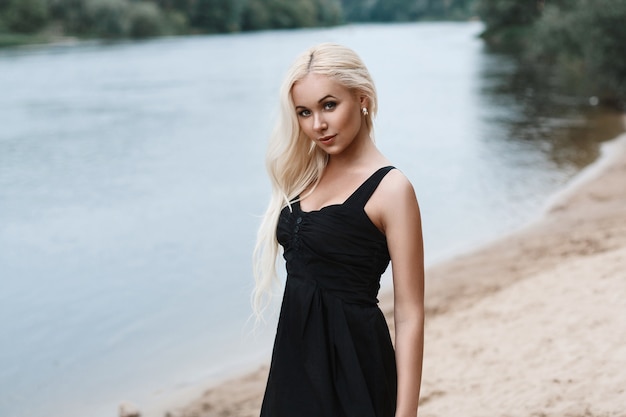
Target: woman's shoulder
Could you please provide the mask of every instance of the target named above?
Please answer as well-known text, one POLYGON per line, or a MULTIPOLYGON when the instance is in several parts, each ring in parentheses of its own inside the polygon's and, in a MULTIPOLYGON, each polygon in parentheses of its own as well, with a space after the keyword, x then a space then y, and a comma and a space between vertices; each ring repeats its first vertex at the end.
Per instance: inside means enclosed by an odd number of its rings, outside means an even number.
POLYGON ((401 228, 410 219, 419 219, 419 207, 413 186, 405 174, 398 169, 392 169, 385 175, 367 204, 366 211, 374 223, 386 234, 390 225, 394 229, 401 228))
POLYGON ((380 184, 375 196, 382 216, 390 221, 394 218, 400 218, 409 213, 419 214, 419 206, 414 188, 411 182, 405 174, 398 169, 392 169, 383 179, 380 184))
POLYGON ((394 201, 398 198, 411 198, 415 199, 415 192, 411 182, 401 170, 394 168, 387 173, 379 185, 381 197, 392 198, 391 202, 394 201))
POLYGON ((401 170, 396 168, 390 170, 382 179, 374 193, 370 199, 369 206, 376 211, 390 215, 403 207, 408 208, 417 207, 417 198, 412 183, 401 170))

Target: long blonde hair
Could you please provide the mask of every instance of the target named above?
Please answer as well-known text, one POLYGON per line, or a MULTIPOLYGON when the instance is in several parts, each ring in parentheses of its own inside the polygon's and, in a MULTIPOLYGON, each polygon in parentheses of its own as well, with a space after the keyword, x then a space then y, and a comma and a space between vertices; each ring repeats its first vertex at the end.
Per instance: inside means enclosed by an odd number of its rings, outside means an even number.
POLYGON ((321 149, 301 131, 291 93, 293 85, 310 73, 328 76, 345 87, 368 98, 368 114, 364 116, 369 135, 373 140, 373 120, 377 111, 377 96, 373 80, 362 60, 355 52, 344 46, 331 43, 324 43, 313 47, 302 53, 295 61, 287 73, 280 90, 280 110, 277 122, 270 137, 266 158, 266 165, 272 185, 271 199, 260 226, 253 256, 254 274, 256 283, 252 298, 253 311, 259 319, 271 299, 271 287, 278 282, 276 270, 276 261, 279 251, 279 245, 275 235, 280 211, 297 197, 310 185, 318 182, 327 163, 327 154, 321 149))

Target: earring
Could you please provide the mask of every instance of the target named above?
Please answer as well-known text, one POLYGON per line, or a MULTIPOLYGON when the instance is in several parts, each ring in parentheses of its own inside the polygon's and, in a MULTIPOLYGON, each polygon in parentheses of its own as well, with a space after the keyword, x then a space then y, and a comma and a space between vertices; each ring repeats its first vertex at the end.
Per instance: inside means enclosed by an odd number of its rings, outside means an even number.
POLYGON ((367 116, 369 113, 368 114, 368 109, 365 107, 364 107, 361 109, 363 116, 367 116))

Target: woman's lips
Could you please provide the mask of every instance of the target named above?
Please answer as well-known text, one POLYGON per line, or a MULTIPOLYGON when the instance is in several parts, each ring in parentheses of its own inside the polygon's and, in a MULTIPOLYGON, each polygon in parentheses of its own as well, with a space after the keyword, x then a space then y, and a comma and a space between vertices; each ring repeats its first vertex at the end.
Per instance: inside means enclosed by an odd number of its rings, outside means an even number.
POLYGON ((327 144, 329 143, 335 138, 336 134, 335 135, 331 135, 325 136, 321 138, 320 138, 317 140, 323 144, 327 144))

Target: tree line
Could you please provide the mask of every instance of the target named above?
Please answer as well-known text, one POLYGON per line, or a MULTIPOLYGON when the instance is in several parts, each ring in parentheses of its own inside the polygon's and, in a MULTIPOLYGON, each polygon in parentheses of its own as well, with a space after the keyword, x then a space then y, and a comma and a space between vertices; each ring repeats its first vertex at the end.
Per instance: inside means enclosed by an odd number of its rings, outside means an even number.
POLYGON ((478 16, 485 24, 484 40, 494 48, 512 50, 522 58, 527 66, 547 74, 580 81, 581 90, 620 107, 626 107, 626 8, 626 0, 317 0, 0 0, 0 46, 49 40, 64 36, 113 39, 201 33, 223 33, 255 30, 331 26, 349 22, 392 22, 430 19, 457 20, 478 16))
POLYGON ((472 0, 242 0, 0 0, 0 34, 21 36, 47 35, 107 38, 136 38, 197 33, 224 33, 242 31, 328 26, 349 22, 386 21, 409 21, 424 18, 466 18, 471 13, 470 6, 472 0))
POLYGON ((476 10, 487 27, 482 37, 495 49, 511 50, 517 54, 525 65, 544 77, 550 77, 577 87, 579 95, 596 96, 600 101, 622 109, 626 109, 626 0, 535 0, 529 1, 507 0, 477 0, 476 10))

